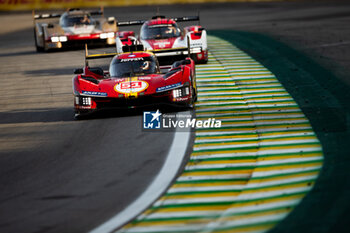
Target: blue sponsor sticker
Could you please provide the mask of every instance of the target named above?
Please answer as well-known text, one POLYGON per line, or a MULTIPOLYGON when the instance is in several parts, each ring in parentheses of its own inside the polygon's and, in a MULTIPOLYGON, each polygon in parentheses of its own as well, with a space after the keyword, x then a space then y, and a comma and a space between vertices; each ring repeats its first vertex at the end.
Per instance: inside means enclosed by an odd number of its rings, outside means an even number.
POLYGON ((104 92, 100 92, 86 91, 82 91, 82 94, 92 96, 99 96, 106 97, 107 95, 108 94, 104 92))
POLYGON ((178 83, 169 85, 168 85, 161 87, 157 88, 156 91, 157 92, 161 92, 173 89, 177 87, 181 86, 181 82, 178 83))
POLYGON ((162 114, 158 109, 157 111, 143 112, 143 128, 146 129, 160 129, 161 127, 161 120, 162 114))

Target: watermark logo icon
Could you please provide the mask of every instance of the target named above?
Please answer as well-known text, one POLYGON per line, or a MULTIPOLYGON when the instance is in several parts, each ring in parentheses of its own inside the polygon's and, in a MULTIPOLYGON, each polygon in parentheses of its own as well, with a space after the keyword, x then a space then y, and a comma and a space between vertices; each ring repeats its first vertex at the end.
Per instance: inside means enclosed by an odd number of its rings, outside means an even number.
POLYGON ((162 113, 158 110, 156 111, 143 112, 143 128, 146 129, 160 129, 161 127, 161 119, 162 113))

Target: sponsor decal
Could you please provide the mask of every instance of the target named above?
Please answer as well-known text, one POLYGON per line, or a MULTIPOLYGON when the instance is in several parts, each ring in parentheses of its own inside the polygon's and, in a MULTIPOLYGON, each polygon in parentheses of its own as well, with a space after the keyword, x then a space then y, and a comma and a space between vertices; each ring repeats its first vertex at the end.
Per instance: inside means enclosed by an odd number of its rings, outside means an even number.
POLYGON ((221 124, 222 124, 221 120, 217 120, 214 118, 201 119, 197 119, 190 114, 181 113, 171 114, 163 114, 158 110, 156 111, 147 111, 143 112, 143 129, 160 129, 164 130, 175 129, 182 129, 189 128, 193 129, 204 128, 221 128, 221 124))
POLYGON ((139 57, 137 58, 132 58, 120 59, 120 62, 124 62, 137 61, 142 61, 145 59, 143 57, 139 57))
POLYGON ((77 106, 78 109, 92 109, 92 107, 90 106, 77 106))
POLYGON ((168 46, 169 44, 170 46, 170 42, 168 41, 164 41, 160 42, 156 42, 155 41, 154 46, 158 46, 160 48, 164 48, 168 46))
POLYGON ((161 119, 162 113, 157 110, 158 111, 148 112, 144 112, 143 115, 143 128, 146 129, 160 129, 161 127, 161 119))
POLYGON ((117 83, 125 81, 127 79, 125 78, 117 78, 113 79, 114 81, 115 82, 119 82, 117 83))
POLYGON ((202 47, 202 43, 191 43, 191 47, 202 47))
POLYGON ((173 101, 176 102, 186 101, 190 98, 188 97, 181 97, 183 98, 179 97, 181 98, 173 98, 173 101))
POLYGON ((151 77, 146 76, 144 77, 140 77, 137 79, 141 80, 145 80, 150 81, 151 79, 151 77))
POLYGON ((82 94, 92 96, 99 96, 106 97, 107 95, 107 93, 103 92, 86 91, 82 91, 82 94))
POLYGON ((137 93, 141 92, 148 88, 149 84, 147 82, 138 80, 139 81, 126 81, 118 83, 114 88, 118 93, 126 94, 130 94, 137 93))
POLYGON ((130 58, 136 57, 136 55, 135 54, 131 54, 127 56, 130 58))
POLYGON ((161 87, 157 88, 156 91, 157 92, 161 92, 173 89, 177 87, 181 86, 181 82, 178 83, 169 85, 168 85, 161 87))

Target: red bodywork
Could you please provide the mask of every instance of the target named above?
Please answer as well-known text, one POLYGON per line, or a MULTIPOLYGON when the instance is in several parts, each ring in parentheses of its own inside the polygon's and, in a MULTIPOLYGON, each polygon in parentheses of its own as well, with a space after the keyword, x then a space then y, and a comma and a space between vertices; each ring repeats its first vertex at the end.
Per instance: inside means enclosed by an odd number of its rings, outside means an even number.
POLYGON ((91 34, 83 34, 71 35, 67 35, 68 41, 81 40, 96 40, 100 39, 100 33, 93 33, 91 34))
MULTIPOLYGON (((190 33, 190 36, 192 40, 200 40, 202 37, 204 29, 203 27, 198 25, 199 26, 189 26, 184 28, 184 32, 187 33, 191 32, 190 33)), ((192 57, 196 62, 201 63, 205 62, 204 63, 208 61, 208 49, 204 50, 199 51, 201 52, 194 53, 192 57)))
POLYGON ((133 44, 135 40, 133 38, 135 37, 135 33, 132 31, 120 31, 116 34, 119 38, 120 36, 121 41, 123 45, 131 45, 133 44))
MULTIPOLYGON (((101 109, 140 107, 157 104, 163 104, 178 105, 187 107, 192 105, 196 96, 195 83, 195 70, 194 61, 189 58, 185 60, 181 61, 174 67, 164 74, 157 72, 152 74, 128 77, 109 77, 107 72, 102 71, 100 68, 91 68, 87 66, 83 68, 83 73, 76 75, 73 79, 73 90, 75 98, 74 105, 76 113, 79 114, 89 113, 101 109), (174 96, 174 89, 181 90, 179 96, 174 96)), ((113 59, 128 59, 132 53, 133 58, 137 58, 151 56, 155 56, 151 53, 147 52, 135 52, 116 55, 113 59)))
MULTIPOLYGON (((173 48, 173 47, 175 40, 179 37, 168 37, 170 38, 160 39, 148 39, 146 40, 153 50, 164 49, 168 49, 173 48)), ((149 26, 160 25, 172 25, 175 27, 177 27, 177 25, 175 21, 171 19, 161 18, 156 18, 158 19, 153 19, 145 22, 144 24, 149 26)))
MULTIPOLYGON (((158 15, 149 20, 135 20, 120 22, 116 23, 120 27, 125 26, 142 25, 141 27, 139 36, 135 44, 142 44, 146 50, 151 51, 156 54, 160 63, 164 65, 172 64, 172 62, 179 60, 178 55, 187 55, 189 52, 180 53, 176 50, 181 50, 190 48, 190 57, 197 63, 207 63, 208 58, 207 34, 205 29, 199 25, 186 27, 181 31, 177 24, 179 22, 199 21, 199 16, 192 16, 180 17, 169 19, 164 16, 158 15), (189 41, 186 39, 189 38, 189 41)), ((121 52, 124 44, 121 38, 121 44, 119 41, 116 43, 117 51, 121 52)), ((134 41, 135 37, 133 37, 134 41)))
MULTIPOLYGON (((182 40, 184 39, 182 35, 189 35, 192 41, 195 40, 201 40, 204 28, 202 26, 196 25, 198 26, 188 26, 184 28, 184 33, 180 35, 182 36, 176 37, 172 37, 164 39, 146 39, 147 43, 151 46, 153 50, 169 49, 174 48, 174 43, 178 38, 182 40)), ((195 61, 196 62, 200 63, 204 63, 208 61, 208 51, 206 48, 205 50, 201 49, 200 51, 192 52, 192 57, 195 61)), ((145 22, 146 25, 173 25, 177 27, 177 25, 175 21, 171 19, 161 18, 157 18, 159 19, 153 19, 145 22)))
POLYGON ((146 40, 152 48, 153 50, 166 49, 173 48, 174 43, 177 38, 175 37, 171 37, 173 38, 161 39, 146 40))

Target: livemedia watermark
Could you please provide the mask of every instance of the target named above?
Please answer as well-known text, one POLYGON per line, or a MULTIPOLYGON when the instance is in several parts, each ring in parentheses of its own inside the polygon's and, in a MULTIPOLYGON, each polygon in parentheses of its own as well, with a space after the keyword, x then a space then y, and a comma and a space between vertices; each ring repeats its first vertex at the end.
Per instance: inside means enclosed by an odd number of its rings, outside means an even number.
POLYGON ((156 131, 162 130, 167 131, 176 129, 179 130, 183 129, 184 130, 206 129, 217 128, 221 128, 221 124, 222 124, 221 120, 218 120, 214 118, 202 118, 198 119, 191 114, 182 112, 174 113, 162 113, 158 110, 156 111, 147 111, 143 112, 143 116, 142 129, 146 131, 156 131))

